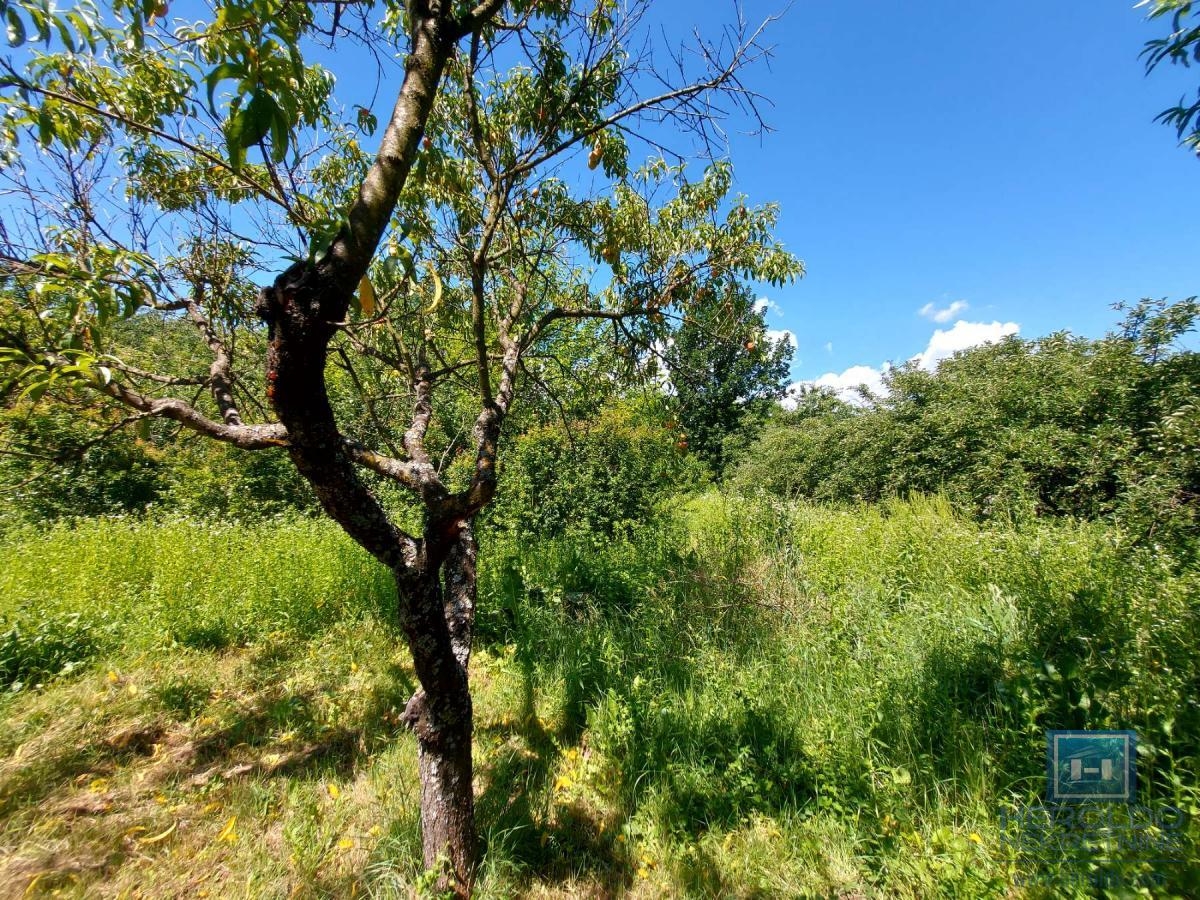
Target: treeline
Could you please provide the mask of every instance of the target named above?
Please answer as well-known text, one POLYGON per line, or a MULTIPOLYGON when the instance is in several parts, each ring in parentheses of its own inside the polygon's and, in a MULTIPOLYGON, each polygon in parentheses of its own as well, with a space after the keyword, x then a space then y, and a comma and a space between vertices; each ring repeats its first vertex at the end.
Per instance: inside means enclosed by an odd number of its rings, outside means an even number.
MULTIPOLYGON (((1200 355, 1186 345, 1200 315, 1200 302, 1143 301, 1127 309, 1116 331, 1096 341, 1060 333, 1037 339, 1010 338, 960 353, 931 373, 910 364, 887 374, 885 395, 850 404, 826 391, 808 391, 791 412, 773 403, 787 377, 778 347, 748 355, 739 339, 725 355, 684 341, 674 356, 692 353, 687 372, 703 374, 665 394, 656 386, 622 390, 593 383, 548 398, 534 394, 509 435, 501 466, 503 489, 488 518, 515 531, 551 535, 573 530, 613 536, 652 516, 681 493, 718 481, 732 491, 846 504, 940 492, 973 517, 1013 519, 1054 516, 1116 521, 1136 540, 1179 548, 1191 556, 1200 521, 1200 355)), ((311 493, 283 453, 239 451, 172 431, 164 422, 124 423, 91 411, 45 402, 10 402, 0 416, 0 490, 9 522, 166 510, 201 517, 252 519, 288 511, 317 512, 311 493)), ((365 432, 374 424, 349 390, 338 399, 365 432)), ((186 340, 170 323, 159 323, 158 339, 186 340)), ((451 449, 453 422, 435 423, 451 449)))
POLYGON ((796 410, 774 416, 759 439, 731 470, 728 484, 742 492, 766 491, 781 496, 836 502, 864 502, 923 493, 943 493, 961 508, 979 517, 1065 516, 1119 521, 1138 539, 1182 544, 1197 534, 1200 491, 1200 355, 1183 345, 1200 312, 1195 298, 1179 302, 1143 301, 1127 309, 1119 329, 1096 341, 1061 333, 1037 339, 1010 338, 957 354, 930 373, 911 364, 889 372, 884 397, 865 397, 862 405, 847 403, 822 390, 803 395, 796 410))

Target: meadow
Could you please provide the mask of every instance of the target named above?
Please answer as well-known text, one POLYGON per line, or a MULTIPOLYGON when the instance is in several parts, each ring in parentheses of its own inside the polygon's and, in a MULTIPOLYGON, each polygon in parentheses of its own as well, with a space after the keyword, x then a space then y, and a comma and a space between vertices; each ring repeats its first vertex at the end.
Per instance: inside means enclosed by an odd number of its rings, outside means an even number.
MULTIPOLYGON (((1153 863, 1099 827, 1080 845, 1061 822, 1022 842, 1012 823, 1044 808, 1046 728, 1131 728, 1139 731, 1139 802, 1197 813, 1200 574, 1164 550, 1133 545, 1116 526, 1065 520, 976 524, 936 498, 844 508, 710 494, 678 499, 664 515, 612 539, 581 533, 534 541, 483 532, 479 631, 472 667, 476 722, 477 804, 484 845, 480 897, 988 897, 1200 895, 1199 828, 1179 829, 1168 859, 1153 863)), ((389 577, 330 522, 299 516, 237 526, 176 519, 98 519, 8 531, 0 551, 0 897, 405 897, 432 891, 421 870, 414 741, 398 721, 414 682, 393 618, 389 577)))

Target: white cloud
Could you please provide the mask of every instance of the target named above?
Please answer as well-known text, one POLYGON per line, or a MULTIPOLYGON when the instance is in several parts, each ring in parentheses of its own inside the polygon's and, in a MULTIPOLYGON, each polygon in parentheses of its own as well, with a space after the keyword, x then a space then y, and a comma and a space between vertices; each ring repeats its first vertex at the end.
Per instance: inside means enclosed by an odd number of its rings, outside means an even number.
POLYGON ((833 352, 833 346, 832 342, 827 342, 824 346, 827 353, 832 354, 833 352))
POLYGON ((787 329, 779 330, 767 329, 766 334, 770 341, 774 344, 784 340, 788 341, 794 350, 798 350, 798 341, 794 333, 787 329))
POLYGON ((939 309, 931 302, 924 305, 919 311, 920 315, 937 323, 947 323, 969 308, 969 304, 962 300, 955 300, 947 307, 939 309))
POLYGON ((777 316, 782 315, 782 309, 777 303, 765 297, 760 297, 755 302, 753 306, 755 312, 762 313, 769 310, 777 316))
POLYGON ((960 320, 949 330, 936 329, 925 350, 912 358, 921 368, 932 372, 941 360, 952 357, 958 351, 988 343, 997 342, 1006 336, 1018 333, 1020 326, 1013 322, 974 323, 960 320))
POLYGON ((853 366, 840 373, 827 373, 814 380, 797 382, 790 386, 782 404, 785 408, 792 409, 796 408, 796 397, 804 388, 821 387, 832 389, 842 400, 855 405, 866 404, 859 387, 864 386, 873 394, 882 395, 886 393, 883 379, 885 373, 892 367, 886 362, 879 369, 863 365, 853 366))
MULTIPOLYGON (((936 329, 923 351, 909 359, 927 371, 935 370, 939 362, 952 356, 958 351, 1001 340, 1006 336, 1019 333, 1019 324, 1012 322, 974 323, 960 320, 949 329, 936 329)), ((877 368, 865 365, 853 366, 839 373, 828 372, 814 380, 797 382, 791 386, 783 404, 788 409, 796 408, 794 396, 807 387, 826 387, 832 389, 844 401, 857 405, 864 405, 864 400, 858 388, 864 384, 871 393, 880 396, 887 394, 883 376, 893 367, 887 361, 877 368)))

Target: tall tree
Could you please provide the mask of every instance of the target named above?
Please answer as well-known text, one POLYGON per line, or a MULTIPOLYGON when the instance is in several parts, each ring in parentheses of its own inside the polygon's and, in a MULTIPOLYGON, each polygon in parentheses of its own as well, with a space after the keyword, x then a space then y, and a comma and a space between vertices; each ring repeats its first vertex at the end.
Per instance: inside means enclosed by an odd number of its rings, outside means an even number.
POLYGON ((684 316, 665 354, 670 375, 682 444, 696 451, 718 475, 723 472, 731 453, 751 443, 773 402, 785 395, 793 348, 787 335, 772 341, 764 322, 765 310, 757 307, 754 293, 741 283, 715 284, 709 283, 696 287, 702 293, 695 311, 684 316))
POLYGON ((116 0, 101 12, 84 0, 64 13, 39 0, 21 0, 5 7, 11 44, 35 35, 46 46, 4 61, 3 176, 25 205, 3 210, 5 308, 0 316, 5 361, 26 402, 55 398, 120 406, 131 423, 154 416, 247 450, 284 450, 330 516, 395 575, 401 623, 420 685, 404 714, 418 741, 424 859, 456 893, 469 893, 476 856, 468 672, 474 621, 477 514, 496 494, 499 439, 520 391, 561 360, 557 350, 579 329, 606 334, 630 373, 638 373, 674 318, 699 308, 745 278, 781 283, 799 274, 799 264, 770 237, 775 211, 729 200, 721 165, 689 182, 680 156, 628 166, 636 132, 708 155, 721 100, 754 113, 755 96, 738 80, 740 70, 765 52, 741 18, 718 38, 672 54, 648 46, 647 2, 532 0, 310 5, 289 0, 220 0, 203 22, 172 22, 161 0, 116 0), (316 46, 356 40, 383 60, 402 50, 403 74, 376 150, 361 148, 377 124, 369 105, 343 107, 328 71, 305 60, 316 46), (112 341, 117 322, 137 316, 181 317, 192 323, 209 360, 202 369, 112 341), (406 528, 380 497, 383 482, 405 489, 419 513, 406 528), (338 421, 334 394, 352 391, 364 414, 338 421), (287 254, 295 261, 258 292, 252 284, 287 254))

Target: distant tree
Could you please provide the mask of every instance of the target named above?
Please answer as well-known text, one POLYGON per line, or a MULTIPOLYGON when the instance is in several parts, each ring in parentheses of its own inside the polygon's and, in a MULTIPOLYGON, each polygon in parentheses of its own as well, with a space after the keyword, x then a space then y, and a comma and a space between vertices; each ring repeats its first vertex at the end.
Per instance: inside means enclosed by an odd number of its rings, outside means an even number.
MULTIPOLYGON (((1189 67, 1193 61, 1200 62, 1200 4, 1190 0, 1142 0, 1139 6, 1150 6, 1149 19, 1170 18, 1172 32, 1165 37, 1148 41, 1142 53, 1146 60, 1147 70, 1152 71, 1164 61, 1189 67)), ((1189 102, 1185 95, 1178 104, 1162 112, 1156 119, 1176 128, 1180 140, 1200 154, 1200 90, 1194 101, 1189 102)))
POLYGON ((167 3, 115 0, 100 12, 86 0, 64 12, 40 0, 15 0, 5 10, 11 45, 34 37, 47 46, 1 62, 0 154, 11 204, 0 213, 5 302, 0 318, 5 374, 22 402, 44 402, 82 391, 97 405, 121 409, 131 425, 158 418, 246 451, 284 451, 330 517, 395 575, 398 613, 420 685, 403 716, 418 740, 423 857, 449 890, 469 894, 476 860, 469 663, 475 619, 476 517, 496 496, 499 451, 517 396, 570 377, 592 386, 638 375, 650 349, 665 342, 671 321, 730 295, 741 280, 785 283, 801 266, 771 237, 776 211, 729 199, 726 164, 687 178, 681 157, 629 165, 636 128, 664 124, 654 135, 709 159, 717 99, 753 114, 755 98, 738 74, 764 50, 741 20, 691 53, 655 52, 641 20, 649 1, 505 0, 306 4, 283 0, 223 0, 171 23, 167 3), (371 109, 334 95, 334 78, 304 54, 348 41, 404 66, 375 153, 361 148, 378 124, 371 109), (178 318, 192 324, 204 364, 113 340, 117 323, 140 317, 178 318), (559 350, 576 335, 600 328, 624 363, 617 373, 585 360, 567 374, 559 350), (406 492, 413 515, 403 519, 383 499, 382 484, 406 492), (262 290, 255 284, 292 262, 262 290))
POLYGON ((774 403, 786 393, 793 348, 786 336, 774 341, 768 336, 764 320, 765 310, 756 309, 754 293, 744 284, 704 284, 696 288, 701 294, 694 310, 683 316, 664 355, 670 377, 678 423, 680 448, 696 452, 720 476, 731 454, 753 440, 774 403))

